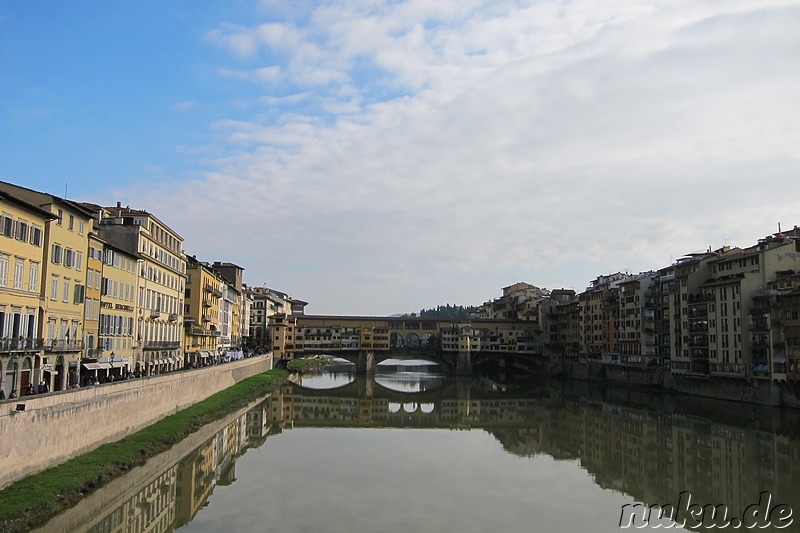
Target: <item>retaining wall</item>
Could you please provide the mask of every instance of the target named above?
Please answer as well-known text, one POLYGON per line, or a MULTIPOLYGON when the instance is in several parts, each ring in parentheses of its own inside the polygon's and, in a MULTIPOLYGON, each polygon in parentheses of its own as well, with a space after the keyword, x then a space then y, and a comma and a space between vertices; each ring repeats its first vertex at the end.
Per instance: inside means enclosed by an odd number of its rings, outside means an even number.
POLYGON ((101 444, 114 441, 151 424, 168 415, 194 404, 246 378, 272 369, 272 356, 259 356, 225 364, 96 386, 92 386, 39 396, 28 396, 0 403, 0 488, 28 475, 61 463, 77 455, 88 452, 101 444), (17 404, 24 404, 24 411, 16 411, 17 404))

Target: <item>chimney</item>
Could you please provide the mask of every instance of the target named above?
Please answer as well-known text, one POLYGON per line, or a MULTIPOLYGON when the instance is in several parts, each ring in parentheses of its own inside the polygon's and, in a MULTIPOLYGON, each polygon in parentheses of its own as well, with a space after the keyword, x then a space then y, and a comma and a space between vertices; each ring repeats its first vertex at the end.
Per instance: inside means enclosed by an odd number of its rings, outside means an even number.
POLYGON ((118 201, 116 206, 117 208, 121 208, 121 202, 118 201))

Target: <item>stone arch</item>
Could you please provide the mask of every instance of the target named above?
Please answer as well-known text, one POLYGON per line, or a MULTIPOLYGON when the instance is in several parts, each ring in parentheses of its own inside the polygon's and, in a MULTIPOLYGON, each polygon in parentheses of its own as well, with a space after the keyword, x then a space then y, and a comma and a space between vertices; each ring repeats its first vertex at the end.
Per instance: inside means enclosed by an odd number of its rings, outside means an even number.
POLYGON ((421 346, 425 348, 434 348, 437 344, 437 339, 435 334, 431 333, 426 333, 421 340, 421 346))
POLYGON ((393 332, 390 337, 390 347, 401 347, 405 345, 405 340, 401 333, 393 332))
POLYGON ((416 333, 410 332, 405 337, 405 345, 411 347, 418 347, 420 344, 420 337, 416 333))

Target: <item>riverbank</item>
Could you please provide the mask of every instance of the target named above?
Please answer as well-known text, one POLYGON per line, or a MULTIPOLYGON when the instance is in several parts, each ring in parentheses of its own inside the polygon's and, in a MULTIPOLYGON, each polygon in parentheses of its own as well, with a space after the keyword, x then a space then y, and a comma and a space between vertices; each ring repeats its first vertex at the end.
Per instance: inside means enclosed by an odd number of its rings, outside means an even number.
POLYGON ((322 356, 317 356, 310 358, 301 358, 288 361, 286 365, 287 370, 291 372, 301 372, 313 369, 322 368, 332 361, 332 357, 322 356))
POLYGON ((88 453, 73 458, 59 465, 11 484, 0 492, 0 532, 9 533, 28 530, 73 505, 86 495, 96 490, 118 476, 143 463, 148 459, 166 450, 204 425, 239 409, 255 399, 265 395, 276 385, 286 380, 287 371, 271 370, 245 379, 183 410, 168 416, 149 426, 114 442, 105 444, 88 453))

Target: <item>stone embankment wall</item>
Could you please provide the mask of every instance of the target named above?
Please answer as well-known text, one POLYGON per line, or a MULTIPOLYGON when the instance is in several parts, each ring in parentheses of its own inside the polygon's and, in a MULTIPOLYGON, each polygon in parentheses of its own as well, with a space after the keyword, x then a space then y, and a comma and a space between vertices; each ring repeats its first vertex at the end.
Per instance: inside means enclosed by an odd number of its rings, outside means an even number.
POLYGON ((88 452, 101 444, 114 441, 151 424, 166 416, 196 403, 246 378, 269 370, 272 366, 272 356, 259 356, 225 364, 190 370, 37 396, 24 397, 0 403, 0 488, 28 475, 61 463, 79 454, 88 452), (17 404, 24 404, 24 411, 17 411, 17 404))
POLYGON ((551 366, 551 375, 561 375, 572 379, 616 386, 633 387, 652 392, 670 392, 715 399, 778 407, 785 407, 800 409, 800 383, 789 381, 772 381, 755 379, 749 380, 716 376, 701 376, 674 374, 663 368, 636 368, 604 364, 597 362, 567 360, 561 361, 555 360, 551 366))

